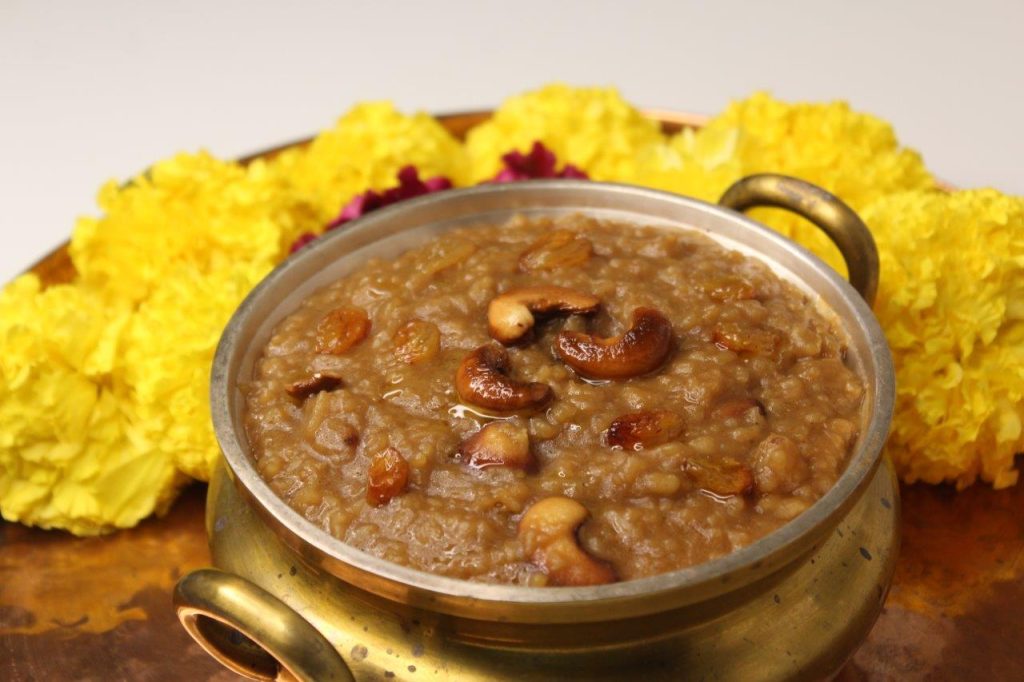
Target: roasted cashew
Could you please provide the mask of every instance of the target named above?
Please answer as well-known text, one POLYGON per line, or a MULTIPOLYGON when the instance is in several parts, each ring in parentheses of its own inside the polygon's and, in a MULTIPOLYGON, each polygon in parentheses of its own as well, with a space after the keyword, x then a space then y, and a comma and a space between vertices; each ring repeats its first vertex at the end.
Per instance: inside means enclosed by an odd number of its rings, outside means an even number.
POLYGON ((509 290, 491 300, 488 309, 488 327, 491 337, 507 346, 527 339, 535 323, 534 314, 592 314, 600 307, 600 299, 589 294, 558 286, 544 285, 509 290))
POLYGON ((493 466, 502 466, 525 470, 534 466, 534 459, 530 450, 529 435, 525 425, 517 421, 497 421, 488 424, 471 436, 461 444, 458 453, 460 458, 470 466, 481 469, 493 466))
POLYGON ((626 414, 615 419, 605 433, 607 444, 614 447, 621 447, 625 449, 638 450, 666 443, 676 438, 682 433, 684 426, 682 417, 677 413, 664 410, 653 410, 626 414))
POLYGON ((317 372, 312 374, 309 378, 296 382, 288 386, 286 390, 289 395, 300 400, 323 391, 330 391, 335 390, 343 385, 343 381, 340 376, 326 372, 317 372))
POLYGON ((515 380, 507 376, 509 368, 509 355, 505 349, 495 344, 487 344, 476 349, 461 362, 456 374, 456 388, 462 400, 485 409, 503 413, 540 409, 553 399, 552 389, 546 384, 535 382, 528 383, 515 380))
POLYGON ((540 500, 527 509, 519 522, 518 537, 531 561, 543 570, 551 584, 559 586, 580 586, 604 584, 617 581, 617 576, 610 565, 589 555, 579 544, 576 532, 589 516, 588 510, 580 503, 565 497, 551 497, 540 500))
POLYGON ((622 379, 644 374, 658 368, 666 359, 671 349, 673 334, 671 322, 658 311, 650 308, 637 308, 633 313, 631 327, 620 336, 603 338, 579 332, 561 331, 555 340, 555 349, 564 362, 583 376, 596 379, 622 379))
POLYGON ((368 503, 375 506, 386 504, 394 497, 403 493, 407 486, 410 469, 408 462, 397 449, 389 447, 373 457, 368 469, 366 498, 368 503))

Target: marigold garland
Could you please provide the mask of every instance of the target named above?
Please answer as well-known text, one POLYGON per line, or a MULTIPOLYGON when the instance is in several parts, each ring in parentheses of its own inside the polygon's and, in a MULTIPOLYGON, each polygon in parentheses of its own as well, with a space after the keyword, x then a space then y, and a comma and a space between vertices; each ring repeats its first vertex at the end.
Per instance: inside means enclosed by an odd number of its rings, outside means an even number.
MULTIPOLYGON (((917 153, 900 146, 890 125, 872 116, 854 112, 845 104, 786 104, 761 93, 731 105, 703 129, 667 136, 610 88, 574 88, 556 84, 508 100, 460 144, 430 115, 403 115, 385 102, 358 105, 310 144, 243 167, 202 153, 175 155, 124 186, 109 182, 98 195, 102 217, 79 220, 69 249, 79 277, 72 283, 43 289, 34 274, 20 277, 0 292, 0 512, 6 519, 88 535, 128 526, 166 509, 187 477, 207 479, 218 454, 208 415, 208 369, 221 329, 243 296, 282 258, 299 235, 321 232, 357 194, 389 189, 401 168, 411 165, 424 179, 442 175, 460 187, 496 177, 504 157, 526 159, 536 141, 593 179, 638 183, 714 200, 731 182, 748 173, 771 171, 794 175, 822 185, 862 212, 880 244, 883 272, 877 311, 894 350, 899 382, 898 408, 888 449, 905 481, 953 481, 961 488, 980 478, 1000 488, 1017 482, 1012 456, 1024 448, 1024 289, 1024 199, 986 190, 941 194, 917 153)), ((835 249, 811 226, 784 213, 766 212, 758 216, 843 268, 835 249)))
POLYGON ((951 481, 961 490, 979 477, 999 489, 1016 484, 1018 476, 1013 457, 1024 448, 1024 197, 1010 197, 990 189, 948 193, 909 192, 883 196, 867 206, 862 215, 874 231, 881 257, 880 289, 875 309, 892 349, 897 377, 896 414, 887 447, 903 480, 936 483, 951 481))

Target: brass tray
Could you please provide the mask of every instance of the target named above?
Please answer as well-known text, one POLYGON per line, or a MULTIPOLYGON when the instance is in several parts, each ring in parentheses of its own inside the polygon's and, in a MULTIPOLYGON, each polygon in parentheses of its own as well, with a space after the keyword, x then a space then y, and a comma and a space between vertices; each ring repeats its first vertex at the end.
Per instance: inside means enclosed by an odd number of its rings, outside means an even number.
MULTIPOLYGON (((0 521, 0 679, 18 681, 54 679, 151 680, 237 680, 191 641, 179 624, 171 606, 171 589, 180 575, 211 563, 204 526, 205 485, 191 486, 165 518, 145 520, 139 527, 100 538, 79 539, 60 532, 38 530, 0 521)), ((902 549, 886 608, 865 643, 839 675, 838 680, 1013 679, 1024 669, 1024 641, 1019 626, 1024 600, 1024 485, 1000 491, 977 485, 957 495, 949 486, 902 486, 902 549)), ((75 275, 65 248, 60 248, 32 267, 48 284, 70 280, 75 275)), ((702 116, 662 111, 646 111, 669 132, 704 123, 702 116)), ((458 137, 488 117, 487 111, 438 117, 458 137)), ((282 146, 254 156, 276 152, 282 146)))

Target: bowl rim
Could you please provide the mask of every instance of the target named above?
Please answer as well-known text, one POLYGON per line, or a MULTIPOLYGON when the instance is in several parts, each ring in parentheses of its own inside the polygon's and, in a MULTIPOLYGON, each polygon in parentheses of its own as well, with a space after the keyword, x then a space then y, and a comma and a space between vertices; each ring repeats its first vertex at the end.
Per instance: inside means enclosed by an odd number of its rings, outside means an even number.
POLYGON ((337 577, 355 583, 353 576, 369 576, 374 580, 368 591, 402 601, 413 600, 456 615, 487 612, 478 607, 486 603, 532 607, 564 606, 595 610, 607 605, 682 591, 700 591, 711 596, 738 588, 784 565, 832 530, 834 523, 857 499, 877 469, 893 413, 895 382, 891 357, 883 332, 869 307, 848 282, 810 251, 788 238, 735 211, 691 197, 633 185, 560 179, 486 185, 445 191, 416 198, 370 213, 323 237, 281 263, 247 295, 225 328, 216 351, 211 376, 211 411, 216 435, 231 478, 266 517, 292 536, 284 538, 308 561, 321 565, 337 577), (277 496, 256 470, 237 433, 231 394, 239 389, 230 369, 238 354, 244 352, 242 330, 259 302, 290 276, 321 263, 320 252, 337 242, 370 232, 387 223, 447 203, 489 195, 503 195, 506 199, 526 190, 535 191, 599 193, 641 200, 673 202, 707 214, 716 221, 729 221, 757 233, 825 277, 852 308, 854 319, 843 321, 847 334, 857 327, 867 338, 867 354, 875 376, 862 376, 874 401, 857 447, 836 483, 807 510, 771 533, 724 556, 689 567, 642 578, 591 587, 531 587, 477 582, 429 573, 381 559, 350 546, 314 525, 277 496))

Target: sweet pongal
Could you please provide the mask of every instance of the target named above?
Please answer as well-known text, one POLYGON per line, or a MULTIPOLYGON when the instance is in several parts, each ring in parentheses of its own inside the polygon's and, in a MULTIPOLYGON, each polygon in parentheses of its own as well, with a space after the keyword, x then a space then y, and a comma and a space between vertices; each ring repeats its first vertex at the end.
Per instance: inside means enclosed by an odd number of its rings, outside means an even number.
POLYGON ((245 388, 247 433, 258 471, 276 492, 304 517, 355 548, 413 568, 468 580, 529 585, 591 585, 648 576, 704 562, 753 542, 807 509, 837 481, 861 428, 864 382, 845 362, 846 339, 813 300, 756 260, 729 250, 696 232, 647 228, 574 215, 555 219, 519 217, 507 224, 457 229, 392 261, 375 260, 311 296, 276 327, 245 388))

